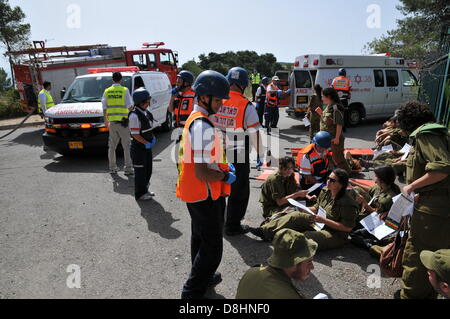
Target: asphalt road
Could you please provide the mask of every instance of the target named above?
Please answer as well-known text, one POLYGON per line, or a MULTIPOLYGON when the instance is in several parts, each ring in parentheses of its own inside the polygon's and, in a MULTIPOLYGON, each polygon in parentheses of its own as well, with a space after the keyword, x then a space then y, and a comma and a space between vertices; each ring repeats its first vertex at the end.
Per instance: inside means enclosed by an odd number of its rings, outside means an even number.
MULTIPOLYGON (((66 157, 42 151, 41 128, 20 129, 5 140, 0 140, 0 298, 179 298, 182 286, 190 269, 190 220, 186 206, 175 197, 176 165, 170 160, 173 146, 170 134, 158 134, 151 189, 157 193, 155 202, 137 203, 133 196, 133 179, 125 177, 122 171, 116 179, 107 174, 107 156, 66 157), (81 273, 81 289, 67 287, 68 265, 79 265, 81 273)), ((382 277, 378 288, 369 288, 367 282, 376 283, 377 278, 369 268, 378 263, 368 253, 349 244, 344 248, 318 254, 315 259, 315 269, 312 276, 300 286, 306 296, 312 297, 319 293, 324 293, 335 299, 348 298, 390 298, 401 283, 390 278, 382 277)), ((249 267, 262 263, 271 255, 272 249, 268 243, 262 243, 251 235, 224 239, 224 253, 220 268, 224 281, 208 294, 213 298, 234 298, 240 278, 249 267)), ((279 155, 285 155, 288 148, 305 146, 308 142, 307 131, 298 120, 289 118, 281 111, 279 155)), ((374 134, 383 121, 364 124, 347 132, 346 147, 371 147, 374 134)), ((250 205, 244 222, 254 227, 262 222, 262 210, 258 201, 262 182, 252 179, 250 205)), ((259 173, 252 169, 251 176, 256 177, 259 173)))

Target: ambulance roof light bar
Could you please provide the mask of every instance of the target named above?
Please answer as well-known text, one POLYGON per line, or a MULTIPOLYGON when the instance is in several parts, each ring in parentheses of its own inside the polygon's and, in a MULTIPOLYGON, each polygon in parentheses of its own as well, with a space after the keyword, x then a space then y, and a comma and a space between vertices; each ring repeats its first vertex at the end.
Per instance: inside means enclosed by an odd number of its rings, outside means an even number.
POLYGON ((90 74, 104 73, 125 72, 136 72, 140 71, 139 67, 135 66, 130 66, 126 67, 115 67, 95 68, 91 68, 86 71, 90 74))
POLYGON ((144 45, 143 46, 147 48, 154 47, 159 48, 159 46, 162 46, 166 44, 164 42, 160 42, 150 43, 146 42, 142 44, 144 45))

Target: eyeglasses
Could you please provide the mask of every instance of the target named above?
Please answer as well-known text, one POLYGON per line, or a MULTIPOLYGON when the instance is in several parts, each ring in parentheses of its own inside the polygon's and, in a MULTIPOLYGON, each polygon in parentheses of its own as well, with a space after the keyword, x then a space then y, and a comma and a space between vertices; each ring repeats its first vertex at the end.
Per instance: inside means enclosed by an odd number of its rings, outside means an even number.
POLYGON ((328 181, 331 183, 337 183, 337 180, 332 178, 328 178, 328 181))

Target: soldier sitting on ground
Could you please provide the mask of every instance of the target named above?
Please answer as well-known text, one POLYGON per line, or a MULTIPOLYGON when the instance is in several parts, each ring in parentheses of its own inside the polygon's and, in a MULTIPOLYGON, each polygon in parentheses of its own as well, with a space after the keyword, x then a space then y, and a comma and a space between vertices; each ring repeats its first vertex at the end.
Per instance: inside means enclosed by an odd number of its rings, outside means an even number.
POLYGON ((300 190, 295 178, 295 160, 290 157, 286 157, 279 160, 279 170, 270 176, 262 186, 260 201, 263 207, 263 217, 266 218, 270 217, 285 210, 290 205, 288 201, 290 199, 306 198, 309 200, 314 200, 314 197, 308 196, 308 191, 304 190, 300 190))
POLYGON ((306 299, 295 287, 293 282, 303 282, 309 277, 311 272, 314 268, 313 259, 317 249, 317 243, 312 240, 308 239, 302 234, 289 229, 283 229, 276 234, 273 242, 274 250, 272 256, 267 260, 268 266, 259 266, 252 268, 245 273, 239 284, 237 292, 236 299, 306 299))
POLYGON ((319 197, 315 206, 309 208, 315 215, 304 212, 297 212, 289 214, 273 220, 266 224, 258 228, 251 228, 250 232, 254 235, 259 237, 265 241, 270 241, 279 230, 287 228, 302 232, 307 238, 312 239, 318 243, 318 250, 324 250, 342 247, 347 243, 349 234, 356 225, 356 220, 359 210, 358 203, 348 194, 347 190, 349 177, 346 171, 341 169, 337 169, 333 171, 328 179, 327 187, 323 189, 319 197), (319 231, 313 230, 314 223, 324 224, 324 228, 319 231), (318 214, 321 207, 325 212, 327 217, 323 217, 318 214))

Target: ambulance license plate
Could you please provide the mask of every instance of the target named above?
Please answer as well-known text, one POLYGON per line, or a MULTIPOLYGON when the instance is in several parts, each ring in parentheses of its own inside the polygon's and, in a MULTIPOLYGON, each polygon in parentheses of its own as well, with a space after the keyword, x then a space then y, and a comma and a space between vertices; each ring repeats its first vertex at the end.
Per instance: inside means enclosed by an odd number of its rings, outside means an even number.
POLYGON ((79 142, 78 141, 74 142, 69 142, 69 148, 75 150, 79 150, 83 149, 84 145, 83 147, 83 142, 79 142))
POLYGON ((297 104, 303 104, 308 103, 308 96, 297 96, 297 104))
POLYGON ((307 108, 295 108, 295 112, 306 112, 307 110, 307 108))

